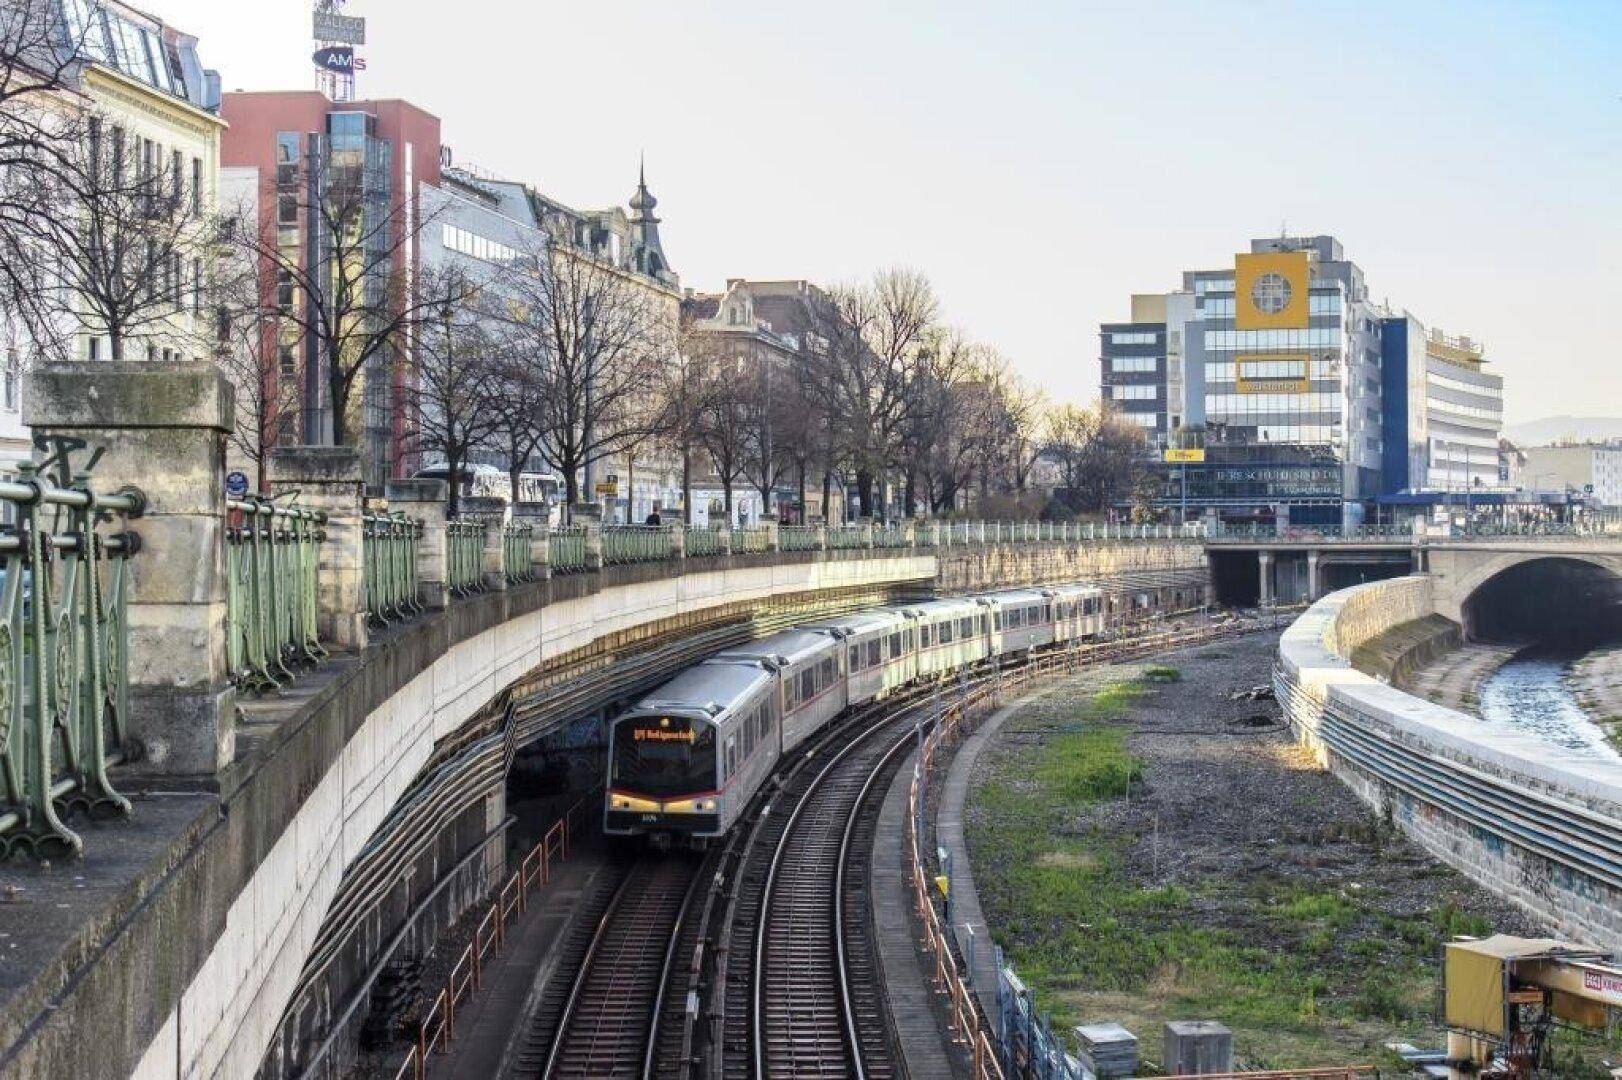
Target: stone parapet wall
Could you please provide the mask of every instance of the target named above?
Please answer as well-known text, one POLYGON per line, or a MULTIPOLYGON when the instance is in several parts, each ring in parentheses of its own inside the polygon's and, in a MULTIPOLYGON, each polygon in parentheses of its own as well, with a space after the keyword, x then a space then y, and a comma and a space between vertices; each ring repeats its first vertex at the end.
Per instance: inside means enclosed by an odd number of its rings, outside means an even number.
POLYGON ((1428 588, 1423 580, 1410 578, 1369 584, 1329 595, 1304 613, 1281 638, 1275 685, 1296 737, 1365 801, 1394 822, 1434 856, 1529 910, 1559 932, 1584 944, 1622 951, 1622 764, 1571 753, 1508 728, 1412 697, 1351 666, 1347 650, 1415 618, 1428 588))
POLYGON ((1135 575, 1193 574, 1203 580, 1207 566, 1204 548, 1199 541, 1162 540, 1158 541, 1089 541, 1075 544, 1057 543, 998 545, 986 547, 941 547, 934 552, 939 560, 938 590, 950 593, 1005 587, 1084 580, 1129 579, 1135 575))

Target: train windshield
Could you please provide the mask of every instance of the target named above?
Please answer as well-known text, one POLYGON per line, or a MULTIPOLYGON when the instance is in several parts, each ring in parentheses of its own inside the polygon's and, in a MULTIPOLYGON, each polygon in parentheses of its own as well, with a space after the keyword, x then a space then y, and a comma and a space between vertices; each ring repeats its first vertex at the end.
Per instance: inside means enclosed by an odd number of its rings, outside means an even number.
POLYGON ((625 719, 614 727, 610 784, 616 790, 658 798, 667 798, 712 792, 717 789, 717 764, 714 725, 682 717, 647 716, 625 719))

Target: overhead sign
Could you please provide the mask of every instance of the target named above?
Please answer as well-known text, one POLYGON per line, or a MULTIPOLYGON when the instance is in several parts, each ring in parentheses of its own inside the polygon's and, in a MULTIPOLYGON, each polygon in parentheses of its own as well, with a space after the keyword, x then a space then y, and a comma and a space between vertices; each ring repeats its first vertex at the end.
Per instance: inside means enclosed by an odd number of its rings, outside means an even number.
POLYGON ((1309 312, 1310 265, 1307 251, 1237 254, 1235 264, 1235 325, 1238 330, 1293 328, 1307 328, 1309 312))
POLYGON ((365 45, 365 18, 318 12, 313 15, 313 36, 315 40, 353 45, 365 45))
POLYGON ((355 70, 356 64, 353 47, 345 46, 331 46, 317 50, 312 57, 314 64, 319 68, 340 74, 350 74, 355 70))
POLYGON ((1163 460, 1168 463, 1203 463, 1205 459, 1205 450, 1201 448, 1169 448, 1164 451, 1163 460))

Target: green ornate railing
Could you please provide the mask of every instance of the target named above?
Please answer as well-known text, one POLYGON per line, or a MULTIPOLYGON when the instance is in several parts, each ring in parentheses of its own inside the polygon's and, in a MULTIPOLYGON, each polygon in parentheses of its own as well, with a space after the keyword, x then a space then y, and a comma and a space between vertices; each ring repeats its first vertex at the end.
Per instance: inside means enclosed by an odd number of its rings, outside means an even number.
POLYGON ((481 590, 484 586, 483 573, 483 552, 488 526, 487 521, 474 519, 454 519, 446 523, 446 553, 447 583, 451 591, 459 595, 481 590))
POLYGON ((828 548, 833 549, 854 549, 867 547, 867 530, 863 527, 830 527, 828 531, 828 548))
POLYGON ((420 594, 418 559, 423 530, 422 522, 400 513, 368 513, 363 515, 363 578, 365 612, 376 622, 386 623, 422 612, 424 608, 420 594))
POLYGON ((255 690, 272 690, 294 679, 296 667, 319 662, 329 654, 318 638, 318 578, 319 546, 325 539, 325 514, 253 495, 227 500, 227 671, 240 687, 255 690))
POLYGON ((817 550, 820 546, 817 526, 779 526, 779 549, 785 551, 798 551, 817 550))
POLYGON ((549 562, 552 574, 583 572, 587 567, 587 544, 585 527, 580 525, 567 525, 553 530, 549 537, 549 562))
POLYGON ((534 526, 530 523, 508 522, 503 527, 503 572, 509 584, 534 580, 536 576, 536 567, 533 557, 534 526))
POLYGON ((671 535, 669 529, 661 525, 611 525, 602 527, 603 562, 610 565, 665 560, 672 555, 671 535))
POLYGON ((874 529, 874 546, 880 548, 898 548, 910 546, 910 541, 905 528, 895 524, 876 525, 874 529))
POLYGON ((763 553, 769 549, 769 534, 766 528, 745 528, 732 531, 732 537, 733 553, 763 553))
POLYGON ((687 557, 696 557, 711 556, 719 553, 721 549, 721 534, 719 530, 703 527, 688 526, 685 531, 685 541, 684 552, 687 557))
POLYGON ((19 481, 0 483, 0 500, 9 505, 14 522, 0 531, 0 756, 0 856, 26 851, 38 857, 79 853, 83 841, 65 822, 76 810, 103 817, 128 816, 131 804, 113 788, 107 770, 122 759, 128 713, 128 560, 139 548, 138 538, 126 531, 126 520, 141 515, 145 500, 133 488, 105 496, 91 491, 88 479, 100 452, 75 472, 68 455, 84 446, 77 440, 57 439, 53 456, 38 464, 21 464, 19 481))

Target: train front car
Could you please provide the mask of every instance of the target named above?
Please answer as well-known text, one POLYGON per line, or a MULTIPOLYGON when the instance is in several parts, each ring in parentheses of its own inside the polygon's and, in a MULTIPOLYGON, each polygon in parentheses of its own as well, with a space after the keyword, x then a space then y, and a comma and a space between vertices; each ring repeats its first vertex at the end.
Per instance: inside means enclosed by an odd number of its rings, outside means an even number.
POLYGON ((680 674, 614 720, 609 731, 604 831, 611 836, 646 836, 660 844, 697 843, 726 834, 749 792, 733 790, 748 779, 743 773, 763 773, 775 759, 775 677, 760 665, 705 662, 680 674), (739 763, 740 742, 748 746, 757 762, 739 763))

